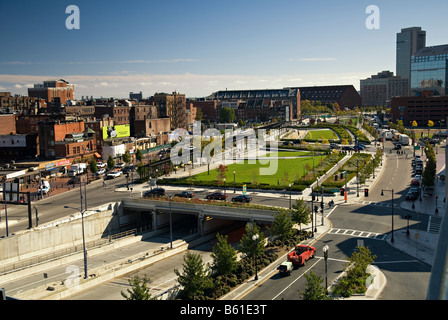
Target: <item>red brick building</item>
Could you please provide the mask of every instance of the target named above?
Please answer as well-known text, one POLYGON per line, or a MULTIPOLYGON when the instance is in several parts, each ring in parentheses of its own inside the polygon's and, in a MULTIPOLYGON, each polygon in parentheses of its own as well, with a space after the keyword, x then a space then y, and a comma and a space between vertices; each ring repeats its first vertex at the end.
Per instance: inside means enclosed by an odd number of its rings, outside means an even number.
POLYGON ((48 102, 52 101, 57 97, 61 103, 66 104, 68 100, 74 100, 74 85, 69 83, 62 79, 56 80, 44 81, 43 84, 35 84, 33 88, 28 88, 28 96, 38 98, 44 99, 48 102))
POLYGON ((88 128, 86 129, 84 121, 76 122, 59 122, 52 122, 42 123, 39 128, 40 154, 46 158, 80 158, 89 156, 93 156, 96 152, 96 139, 95 132, 88 128))
POLYGON ((436 127, 446 125, 446 120, 448 116, 448 96, 432 96, 430 92, 424 92, 418 96, 397 97, 393 97, 391 101, 391 119, 395 124, 398 120, 402 120, 405 126, 410 126, 414 120, 420 126, 425 126, 429 120, 433 121, 436 127))

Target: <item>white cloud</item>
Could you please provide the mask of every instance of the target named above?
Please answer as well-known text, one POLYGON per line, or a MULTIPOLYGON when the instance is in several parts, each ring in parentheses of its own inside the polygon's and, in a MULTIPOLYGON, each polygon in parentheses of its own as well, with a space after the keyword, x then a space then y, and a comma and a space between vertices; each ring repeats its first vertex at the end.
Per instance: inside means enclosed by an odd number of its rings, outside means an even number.
POLYGON ((364 79, 375 73, 371 70, 364 72, 355 72, 308 74, 251 75, 193 74, 189 73, 164 75, 165 74, 131 74, 81 75, 56 75, 52 77, 46 76, 22 75, 0 75, 0 85, 8 89, 9 88, 22 90, 21 94, 26 94, 24 89, 31 83, 41 83, 45 80, 62 78, 71 83, 75 84, 75 95, 78 97, 87 95, 96 97, 105 96, 124 98, 128 97, 130 92, 142 91, 145 97, 151 96, 156 92, 168 92, 177 91, 184 94, 188 97, 202 97, 207 96, 218 90, 241 90, 266 88, 277 89, 288 87, 352 84, 359 89, 359 80, 364 79))

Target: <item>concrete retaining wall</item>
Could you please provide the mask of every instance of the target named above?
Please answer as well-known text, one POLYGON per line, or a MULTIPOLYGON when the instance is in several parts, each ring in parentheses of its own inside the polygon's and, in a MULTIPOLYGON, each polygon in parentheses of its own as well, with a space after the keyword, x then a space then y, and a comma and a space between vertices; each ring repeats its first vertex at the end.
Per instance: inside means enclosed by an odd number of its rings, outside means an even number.
MULTIPOLYGON (((80 213, 69 218, 26 231, 6 238, 0 239, 0 266, 14 263, 35 257, 49 254, 75 246, 82 245, 82 223, 81 214, 80 213)), ((94 211, 89 211, 84 214, 84 227, 86 242, 99 239, 108 233, 118 229, 118 219, 113 219, 118 216, 117 209, 115 203, 94 211)))

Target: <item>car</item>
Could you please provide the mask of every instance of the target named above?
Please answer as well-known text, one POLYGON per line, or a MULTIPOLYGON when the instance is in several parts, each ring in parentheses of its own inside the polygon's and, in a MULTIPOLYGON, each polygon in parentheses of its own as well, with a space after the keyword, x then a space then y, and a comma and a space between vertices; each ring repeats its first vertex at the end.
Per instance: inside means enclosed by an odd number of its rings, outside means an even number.
POLYGON ((150 190, 145 192, 143 195, 143 197, 149 197, 160 196, 164 196, 165 194, 165 189, 163 188, 154 188, 150 190))
POLYGON ((227 194, 220 192, 214 192, 207 195, 206 194, 206 199, 211 200, 223 200, 225 201, 228 196, 227 195, 227 194))
POLYGON ((125 166, 122 170, 123 173, 125 174, 129 172, 134 172, 135 170, 135 166, 133 165, 127 165, 129 166, 125 166))
POLYGON ((416 200, 419 196, 419 188, 413 187, 412 186, 406 195, 406 200, 416 200))
POLYGON ((354 149, 352 147, 348 146, 343 146, 342 149, 344 151, 351 151, 354 149))
POLYGON ((401 144, 396 144, 393 149, 394 150, 401 150, 402 148, 401 144))
POLYGON ((288 261, 284 261, 277 269, 279 270, 279 274, 282 276, 289 275, 291 275, 292 269, 293 271, 293 266, 292 262, 288 261))
POLYGON ((193 198, 195 194, 194 192, 188 191, 183 191, 181 192, 174 195, 174 196, 178 197, 189 198, 193 198))
POLYGON ((253 198, 247 195, 239 195, 237 196, 232 198, 231 201, 234 202, 238 202, 249 203, 252 199, 253 198))
POLYGON ((287 255, 288 261, 293 262, 291 263, 295 266, 300 266, 305 265, 307 260, 314 258, 316 248, 312 246, 302 245, 297 245, 294 250, 293 250, 287 255))
POLYGON ((118 177, 122 175, 122 172, 119 170, 113 170, 109 172, 106 177, 109 179, 113 179, 118 177))
POLYGON ((420 180, 418 179, 414 179, 411 181, 411 185, 419 186, 420 184, 420 180))
POLYGON ((116 169, 121 169, 125 167, 127 165, 124 163, 117 163, 115 166, 116 169))
POLYGON ((106 168, 107 166, 107 164, 103 162, 97 162, 97 167, 100 168, 106 168))
POLYGON ((101 169, 97 169, 99 170, 94 174, 98 176, 106 173, 106 169, 102 168, 101 169))

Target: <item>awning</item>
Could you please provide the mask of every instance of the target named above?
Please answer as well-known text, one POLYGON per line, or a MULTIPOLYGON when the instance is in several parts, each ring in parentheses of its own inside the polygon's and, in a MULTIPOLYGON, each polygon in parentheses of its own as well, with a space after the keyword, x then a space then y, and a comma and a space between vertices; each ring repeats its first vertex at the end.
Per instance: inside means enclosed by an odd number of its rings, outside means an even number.
POLYGON ((95 152, 94 155, 96 158, 101 158, 101 155, 99 153, 95 152))

